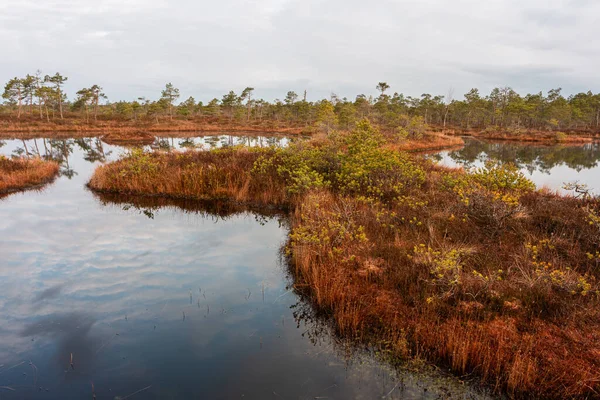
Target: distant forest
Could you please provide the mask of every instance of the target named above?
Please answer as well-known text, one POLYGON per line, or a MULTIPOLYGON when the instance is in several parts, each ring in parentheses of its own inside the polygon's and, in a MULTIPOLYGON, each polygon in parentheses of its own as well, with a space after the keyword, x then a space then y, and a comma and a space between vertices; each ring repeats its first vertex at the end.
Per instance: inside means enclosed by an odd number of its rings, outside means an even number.
POLYGON ((521 95, 510 87, 494 88, 487 96, 474 88, 460 98, 450 91, 444 95, 423 94, 419 97, 406 96, 401 93, 393 92, 387 82, 379 82, 376 87, 380 94, 376 97, 359 94, 354 99, 342 98, 332 93, 329 99, 307 101, 306 94, 289 91, 282 100, 267 101, 254 98, 254 88, 248 86, 240 94, 231 91, 206 103, 190 97, 181 102, 179 89, 168 82, 155 101, 141 97, 134 100, 111 102, 100 86, 95 84, 77 91, 75 98, 69 99, 63 90, 68 78, 60 74, 42 75, 39 71, 33 75, 28 74, 22 78, 15 77, 6 83, 2 95, 4 101, 0 108, 0 116, 30 120, 34 118, 48 121, 69 118, 79 118, 90 123, 96 120, 112 120, 148 122, 177 119, 190 120, 201 118, 212 118, 240 123, 275 121, 293 126, 308 126, 319 124, 328 128, 350 129, 358 119, 368 118, 385 129, 406 129, 416 131, 427 125, 444 128, 515 131, 526 130, 545 130, 597 131, 600 127, 600 95, 588 91, 566 97, 561 94, 561 88, 549 90, 546 95, 540 93, 521 95))

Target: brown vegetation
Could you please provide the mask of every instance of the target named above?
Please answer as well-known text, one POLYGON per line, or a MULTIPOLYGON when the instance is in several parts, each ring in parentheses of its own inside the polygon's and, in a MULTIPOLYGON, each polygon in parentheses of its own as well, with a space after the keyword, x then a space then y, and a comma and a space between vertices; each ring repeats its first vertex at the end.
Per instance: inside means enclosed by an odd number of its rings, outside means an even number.
POLYGON ((451 136, 439 133, 425 133, 421 139, 415 140, 406 140, 389 144, 387 145, 391 148, 400 151, 429 151, 441 149, 455 148, 459 148, 463 146, 464 142, 462 138, 455 136, 451 136))
POLYGON ((102 141, 109 144, 116 145, 148 145, 154 143, 155 137, 148 132, 140 131, 125 132, 115 131, 110 131, 109 133, 102 136, 102 141))
POLYGON ((567 132, 557 131, 544 131, 522 130, 515 129, 510 130, 493 127, 485 130, 456 130, 458 129, 448 130, 446 133, 450 135, 462 135, 475 137, 490 140, 509 141, 532 142, 547 144, 572 144, 589 143, 599 138, 599 136, 593 132, 587 132, 571 131, 567 132))
POLYGON ((65 119, 59 120, 46 121, 24 116, 19 120, 4 117, 0 119, 0 138, 10 138, 15 137, 24 138, 39 137, 41 132, 47 137, 67 136, 72 137, 96 136, 108 133, 113 134, 118 134, 122 137, 133 136, 142 132, 150 133, 155 132, 172 132, 178 135, 187 136, 201 132, 232 132, 298 134, 305 128, 284 123, 279 123, 275 121, 255 121, 251 122, 231 120, 224 118, 199 117, 187 120, 161 120, 157 122, 150 120, 136 121, 132 120, 106 119, 94 121, 83 120, 77 115, 71 116, 67 115, 65 119))
POLYGON ((319 307, 332 315, 340 332, 368 341, 384 341, 399 356, 419 355, 448 366, 459 375, 478 375, 495 389, 517 397, 561 398, 597 395, 600 346, 597 293, 585 292, 584 286, 597 287, 597 259, 589 261, 587 253, 595 248, 592 229, 587 229, 586 215, 577 201, 535 192, 523 198, 519 215, 511 216, 501 228, 483 219, 497 220, 492 209, 475 211, 486 204, 465 208, 451 195, 439 190, 436 175, 442 172, 433 170, 423 192, 411 200, 415 204, 422 200, 427 205, 414 207, 407 203, 389 209, 372 206, 364 201, 322 193, 312 193, 295 212, 291 224, 293 228, 289 249, 298 285, 305 288, 319 307), (543 266, 537 265, 527 245, 536 246, 549 236, 552 247, 543 266))
POLYGON ((244 148, 242 149, 225 149, 205 152, 163 153, 146 153, 136 150, 127 158, 97 168, 88 185, 98 191, 131 194, 153 195, 202 200, 227 199, 238 202, 280 206, 286 203, 285 188, 282 182, 272 179, 261 181, 253 180, 248 173, 262 152, 244 148))
POLYGON ((58 175, 59 167, 57 163, 50 161, 45 161, 39 158, 29 159, 22 158, 18 159, 10 159, 0 155, 0 196, 13 192, 38 187, 51 181, 58 175))
POLYGON ((473 172, 440 168, 420 158, 395 151, 364 121, 355 131, 297 143, 286 149, 234 149, 166 154, 135 152, 125 159, 98 168, 88 186, 106 192, 198 199, 229 199, 235 202, 289 206, 291 230, 286 250, 297 289, 311 298, 318 309, 330 315, 339 333, 386 348, 399 357, 420 356, 448 366, 457 374, 477 376, 496 390, 517 397, 567 398, 600 396, 600 312, 598 306, 600 267, 600 202, 596 199, 576 199, 538 190, 513 167, 493 165, 473 172))

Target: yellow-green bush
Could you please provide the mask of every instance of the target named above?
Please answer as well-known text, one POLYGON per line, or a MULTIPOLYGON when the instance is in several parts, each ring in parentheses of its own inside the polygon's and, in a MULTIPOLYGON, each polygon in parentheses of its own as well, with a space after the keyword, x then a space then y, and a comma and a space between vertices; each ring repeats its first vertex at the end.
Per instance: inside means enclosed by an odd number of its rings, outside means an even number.
POLYGON ((254 165, 253 172, 260 179, 261 174, 269 175, 274 172, 285 181, 289 194, 300 194, 312 189, 333 186, 344 194, 350 194, 370 198, 391 200, 401 195, 404 188, 411 186, 420 186, 425 180, 425 171, 405 153, 382 148, 384 137, 365 120, 362 120, 353 131, 344 136, 332 134, 330 140, 325 143, 309 144, 303 143, 293 144, 287 148, 273 150, 262 155, 254 165))

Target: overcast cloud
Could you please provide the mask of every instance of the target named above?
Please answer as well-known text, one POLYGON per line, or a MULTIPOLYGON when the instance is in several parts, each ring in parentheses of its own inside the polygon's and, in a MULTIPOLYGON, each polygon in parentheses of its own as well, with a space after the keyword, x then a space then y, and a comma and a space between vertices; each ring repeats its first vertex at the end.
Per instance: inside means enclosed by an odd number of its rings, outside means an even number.
POLYGON ((256 95, 266 99, 283 98, 288 90, 307 91, 309 99, 328 97, 331 92, 352 98, 359 93, 374 94, 377 81, 388 81, 392 90, 412 95, 424 93, 445 94, 451 86, 457 98, 474 86, 487 93, 495 86, 510 86, 522 93, 562 87, 566 94, 585 90, 600 91, 600 1, 592 0, 276 0, 0 0, 0 18, 1 82, 40 69, 45 73, 60 72, 68 77, 67 90, 72 94, 81 87, 100 84, 111 101, 133 99, 139 96, 156 98, 168 80, 181 89, 182 98, 192 95, 199 101, 219 97, 228 90, 239 92, 246 86, 254 86, 256 95))

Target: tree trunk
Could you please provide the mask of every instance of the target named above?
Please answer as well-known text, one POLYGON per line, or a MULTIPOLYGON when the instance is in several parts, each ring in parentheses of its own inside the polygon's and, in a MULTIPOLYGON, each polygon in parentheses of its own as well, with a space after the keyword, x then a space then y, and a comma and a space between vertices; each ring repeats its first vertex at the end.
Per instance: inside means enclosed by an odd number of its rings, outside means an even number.
MULTIPOLYGON (((43 112, 42 103, 42 99, 39 95, 38 97, 38 107, 40 119, 43 119, 43 112)), ((40 86, 40 81, 41 80, 37 79, 37 88, 39 92, 40 86)))
POLYGON ((444 132, 446 128, 447 115, 448 115, 449 108, 447 105, 446 107, 443 120, 443 128, 444 132))
POLYGON ((21 102, 22 104, 21 95, 21 90, 20 85, 17 90, 18 92, 18 119, 20 119, 21 113, 21 102))
POLYGON ((27 147, 25 140, 22 139, 22 143, 23 143, 26 154, 29 159, 30 155, 30 154, 27 147))
POLYGON ((42 157, 41 156, 37 142, 37 140, 38 139, 34 138, 34 143, 38 157, 42 157))
POLYGON ((59 106, 60 118, 63 119, 63 115, 62 100, 62 94, 59 88, 58 90, 58 96, 59 106))
POLYGON ((94 100, 94 119, 96 122, 97 118, 98 102, 98 96, 96 96, 94 100))

